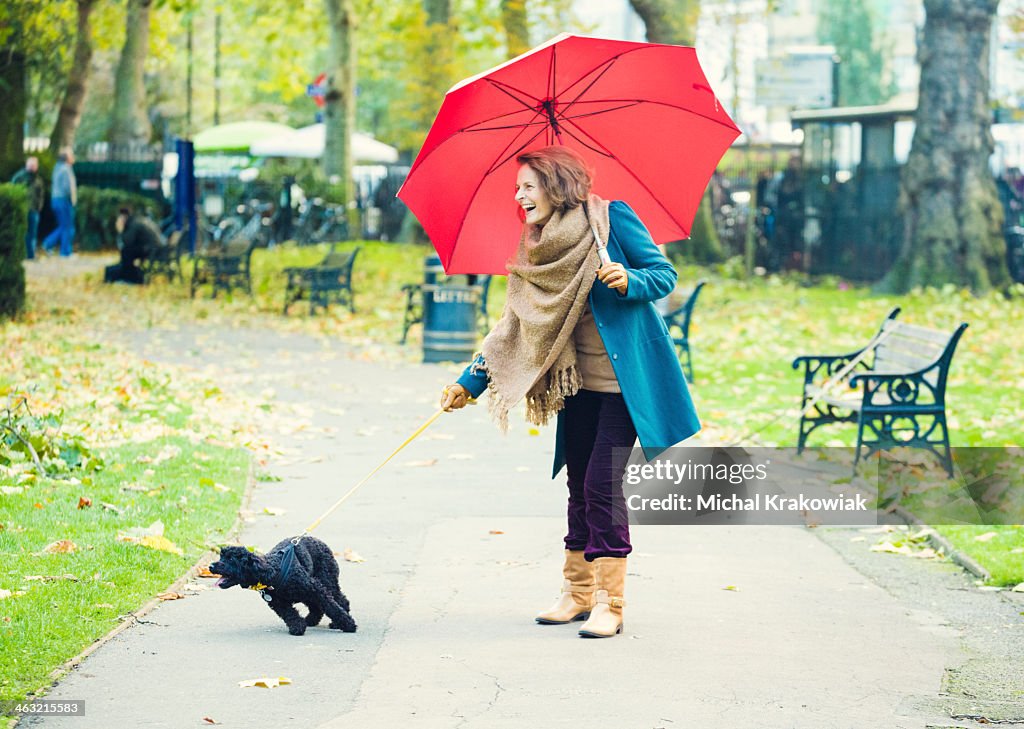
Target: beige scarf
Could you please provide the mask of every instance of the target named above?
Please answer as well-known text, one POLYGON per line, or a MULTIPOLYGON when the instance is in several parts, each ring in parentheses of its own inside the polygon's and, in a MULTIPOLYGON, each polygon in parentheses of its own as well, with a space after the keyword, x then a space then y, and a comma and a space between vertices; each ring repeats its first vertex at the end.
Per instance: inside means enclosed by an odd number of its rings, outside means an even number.
MULTIPOLYGON (((565 398, 575 394, 581 388, 582 378, 576 366, 576 348, 573 333, 583 312, 600 263, 592 230, 583 205, 561 213, 556 211, 544 226, 525 225, 516 255, 508 264, 507 298, 502 317, 485 339, 482 350, 488 377, 489 411, 503 431, 508 431, 508 411, 525 397, 529 422, 540 425, 544 424, 564 406, 565 398)), ((609 231, 608 201, 591 194, 588 203, 589 213, 603 241, 607 242, 609 231)))

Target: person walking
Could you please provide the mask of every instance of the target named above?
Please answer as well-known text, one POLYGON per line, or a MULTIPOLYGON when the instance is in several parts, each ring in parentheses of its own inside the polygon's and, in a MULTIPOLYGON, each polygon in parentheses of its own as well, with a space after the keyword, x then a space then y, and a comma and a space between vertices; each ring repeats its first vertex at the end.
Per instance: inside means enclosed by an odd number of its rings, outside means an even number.
POLYGON ((35 156, 31 156, 26 159, 24 168, 18 171, 11 180, 13 184, 23 185, 27 188, 28 194, 29 208, 27 221, 28 225, 26 236, 26 259, 31 260, 35 258, 39 221, 41 212, 45 199, 45 190, 43 181, 38 172, 38 160, 35 156))
POLYGON ((51 184, 51 207, 57 220, 57 228, 43 240, 43 249, 49 253, 59 243, 59 252, 62 257, 70 257, 73 253, 73 241, 75 233, 75 207, 77 203, 77 181, 73 170, 74 154, 70 148, 66 147, 59 152, 57 163, 54 168, 51 184))
POLYGON ((553 478, 566 467, 568 496, 562 591, 555 604, 535 617, 537 623, 548 625, 584 620, 578 635, 590 638, 610 637, 622 632, 627 556, 631 551, 627 512, 621 484, 625 461, 613 458, 613 448, 631 448, 638 438, 647 460, 699 431, 700 425, 668 331, 653 302, 671 293, 678 275, 625 201, 606 201, 591 193, 592 177, 582 156, 567 147, 554 146, 520 154, 515 196, 524 224, 518 251, 508 263, 508 293, 503 316, 483 342, 482 348, 455 383, 445 388, 440 405, 447 411, 458 409, 488 390, 490 415, 507 431, 509 409, 525 399, 527 418, 538 426, 557 416, 553 478), (605 242, 612 262, 601 265, 598 249, 605 242))

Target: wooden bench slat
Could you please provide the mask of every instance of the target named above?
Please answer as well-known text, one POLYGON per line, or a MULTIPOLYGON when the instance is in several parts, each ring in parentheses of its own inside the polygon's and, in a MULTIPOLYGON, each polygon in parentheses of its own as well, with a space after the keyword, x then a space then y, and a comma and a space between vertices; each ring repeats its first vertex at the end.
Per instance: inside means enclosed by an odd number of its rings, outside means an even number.
POLYGON ((924 341, 940 344, 944 348, 952 335, 943 332, 916 325, 912 325, 904 323, 891 319, 887 319, 882 326, 883 331, 887 331, 895 330, 889 338, 903 336, 924 341))
POLYGON ((923 369, 934 363, 938 356, 927 356, 910 353, 903 350, 879 347, 876 351, 873 369, 881 371, 903 371, 910 372, 923 369))

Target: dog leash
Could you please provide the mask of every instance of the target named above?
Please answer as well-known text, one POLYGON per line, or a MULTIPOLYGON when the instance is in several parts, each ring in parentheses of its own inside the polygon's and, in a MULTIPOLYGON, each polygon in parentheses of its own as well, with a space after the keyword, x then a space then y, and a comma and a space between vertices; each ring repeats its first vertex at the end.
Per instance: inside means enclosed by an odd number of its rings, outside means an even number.
MULTIPOLYGON (((420 435, 439 417, 446 411, 438 410, 377 466, 340 498, 323 514, 313 522, 298 536, 291 540, 293 545, 298 545, 302 538, 306 536, 315 529, 374 475, 380 470, 396 455, 420 435)), ((282 573, 285 570, 282 565, 282 573)))

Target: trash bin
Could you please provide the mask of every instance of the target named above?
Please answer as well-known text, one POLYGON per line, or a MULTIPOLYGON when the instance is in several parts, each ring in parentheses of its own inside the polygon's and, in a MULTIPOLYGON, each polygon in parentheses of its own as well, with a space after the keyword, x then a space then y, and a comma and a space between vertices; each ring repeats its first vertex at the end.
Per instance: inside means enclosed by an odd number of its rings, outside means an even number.
POLYGON ((424 284, 434 284, 438 283, 438 277, 444 275, 444 270, 440 258, 436 255, 427 255, 424 261, 424 284))
POLYGON ((442 285, 434 283, 425 283, 422 288, 423 302, 423 362, 443 362, 447 361, 468 362, 476 350, 477 336, 477 317, 479 312, 482 289, 478 286, 442 285))

